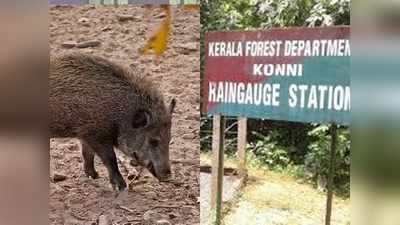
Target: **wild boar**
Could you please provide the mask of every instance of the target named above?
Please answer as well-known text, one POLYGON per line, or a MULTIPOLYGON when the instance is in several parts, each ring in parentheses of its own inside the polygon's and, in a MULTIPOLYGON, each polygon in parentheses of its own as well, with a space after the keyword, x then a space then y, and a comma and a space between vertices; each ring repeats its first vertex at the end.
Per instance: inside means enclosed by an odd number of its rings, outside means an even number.
POLYGON ((160 181, 168 181, 171 177, 171 168, 169 160, 169 146, 171 138, 171 121, 176 102, 174 98, 166 105, 162 94, 149 80, 129 69, 123 67, 101 57, 78 53, 55 56, 50 60, 49 81, 49 99, 50 129, 51 137, 60 138, 77 138, 81 140, 85 174, 95 179, 99 176, 94 167, 94 155, 98 155, 108 171, 110 182, 115 190, 122 190, 126 189, 126 184, 119 170, 114 146, 146 168, 160 181))

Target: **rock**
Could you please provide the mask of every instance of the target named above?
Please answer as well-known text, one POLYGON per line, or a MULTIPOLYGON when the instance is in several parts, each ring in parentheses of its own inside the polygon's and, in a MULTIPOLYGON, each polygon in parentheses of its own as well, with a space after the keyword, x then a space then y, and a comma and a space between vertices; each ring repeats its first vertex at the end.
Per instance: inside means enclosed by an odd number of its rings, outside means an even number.
POLYGON ((84 26, 90 26, 90 22, 89 24, 90 20, 87 18, 81 18, 77 21, 84 26))
POLYGON ((198 43, 196 42, 190 42, 192 43, 182 44, 176 47, 178 47, 178 52, 186 55, 190 54, 192 52, 196 52, 198 49, 198 43))
POLYGON ((186 140, 191 140, 195 139, 195 135, 191 134, 185 134, 181 137, 186 140))
POLYGON ((60 4, 58 5, 51 5, 51 9, 71 9, 75 8, 75 6, 70 4, 60 4))
POLYGON ((136 18, 132 15, 124 14, 120 14, 118 15, 117 16, 118 21, 123 22, 131 20, 133 21, 134 20, 138 18, 136 18))
POLYGON ((105 32, 108 31, 112 30, 112 28, 110 26, 106 26, 102 28, 101 31, 105 32))
POLYGON ((156 220, 156 225, 171 225, 171 224, 168 220, 164 219, 162 219, 157 221, 156 220))
POLYGON ((110 221, 108 219, 105 215, 101 215, 99 218, 99 223, 97 224, 102 225, 111 225, 110 221))
POLYGON ((84 23, 89 22, 89 19, 84 17, 82 18, 81 18, 77 21, 80 23, 84 23))
POLYGON ((177 215, 173 213, 169 213, 168 216, 171 220, 172 219, 179 217, 177 215))
POLYGON ((97 222, 89 221, 90 222, 85 222, 84 225, 97 225, 97 222))
POLYGON ((74 48, 77 44, 77 42, 75 41, 67 41, 65 42, 64 42, 60 45, 64 48, 74 48))
POLYGON ((154 221, 161 220, 163 218, 160 214, 153 210, 149 210, 145 212, 143 216, 143 220, 148 221, 154 221))
POLYGON ((182 212, 186 215, 193 215, 193 211, 195 211, 195 208, 191 206, 182 206, 181 208, 182 212))
POLYGON ((101 42, 96 40, 92 40, 88 41, 85 41, 81 42, 76 45, 77 48, 81 48, 96 47, 101 45, 101 42))
POLYGON ((143 220, 148 221, 152 219, 152 214, 156 213, 155 212, 151 210, 149 210, 145 212, 143 216, 143 220))
POLYGON ((167 16, 164 14, 157 14, 159 15, 155 15, 154 18, 159 19, 165 18, 167 16))
POLYGON ((188 115, 184 118, 187 120, 199 120, 199 116, 197 115, 188 115))
POLYGON ((60 174, 55 174, 57 173, 53 174, 53 182, 56 183, 64 181, 67 179, 67 176, 60 174))
POLYGON ((192 42, 190 43, 183 44, 179 47, 181 48, 193 51, 197 51, 198 49, 198 43, 196 42, 192 42))

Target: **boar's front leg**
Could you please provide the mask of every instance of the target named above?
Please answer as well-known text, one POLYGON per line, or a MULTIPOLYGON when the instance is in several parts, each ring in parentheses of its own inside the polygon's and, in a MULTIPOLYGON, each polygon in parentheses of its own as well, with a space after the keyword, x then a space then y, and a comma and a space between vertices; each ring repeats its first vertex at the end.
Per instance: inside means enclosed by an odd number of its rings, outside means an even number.
POLYGON ((94 151, 99 157, 107 169, 109 174, 110 182, 112 186, 115 190, 122 191, 126 188, 126 184, 119 170, 116 156, 113 148, 112 141, 100 141, 96 140, 86 139, 88 144, 91 146, 94 151))

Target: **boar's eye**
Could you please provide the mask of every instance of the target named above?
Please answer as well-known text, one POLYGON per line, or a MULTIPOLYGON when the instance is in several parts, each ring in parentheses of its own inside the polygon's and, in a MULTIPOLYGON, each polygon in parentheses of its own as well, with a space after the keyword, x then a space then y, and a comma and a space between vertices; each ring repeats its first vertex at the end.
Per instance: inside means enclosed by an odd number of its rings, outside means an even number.
POLYGON ((159 139, 151 138, 150 141, 150 145, 153 147, 157 147, 159 145, 160 141, 159 139))
POLYGON ((134 116, 133 115, 132 127, 135 128, 145 127, 149 124, 150 120, 150 116, 148 112, 144 110, 138 110, 140 111, 136 112, 134 116))

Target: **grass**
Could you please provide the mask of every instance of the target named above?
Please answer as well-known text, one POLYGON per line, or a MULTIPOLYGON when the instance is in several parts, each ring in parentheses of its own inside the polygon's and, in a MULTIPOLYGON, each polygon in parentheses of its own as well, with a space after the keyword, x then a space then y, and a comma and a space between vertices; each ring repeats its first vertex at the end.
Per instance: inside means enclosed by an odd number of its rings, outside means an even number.
MULTIPOLYGON (((237 162, 236 158, 229 156, 225 155, 224 158, 224 167, 235 168, 237 168, 237 162)), ((212 156, 211 152, 206 152, 208 153, 201 153, 200 158, 201 165, 211 165, 212 160, 212 156)))
MULTIPOLYGON (((224 222, 225 225, 319 225, 324 224, 326 201, 326 194, 317 190, 310 185, 302 183, 287 173, 283 172, 277 172, 250 166, 249 168, 249 178, 246 186, 242 189, 242 193, 235 203, 236 204, 230 206, 230 211, 225 215, 224 222)), ((333 202, 332 225, 345 225, 350 224, 350 200, 335 197, 333 202)), ((210 154, 201 154, 201 160, 202 164, 211 164, 211 159, 210 154)), ((225 166, 230 167, 235 167, 236 160, 228 157, 225 162, 225 166)))

